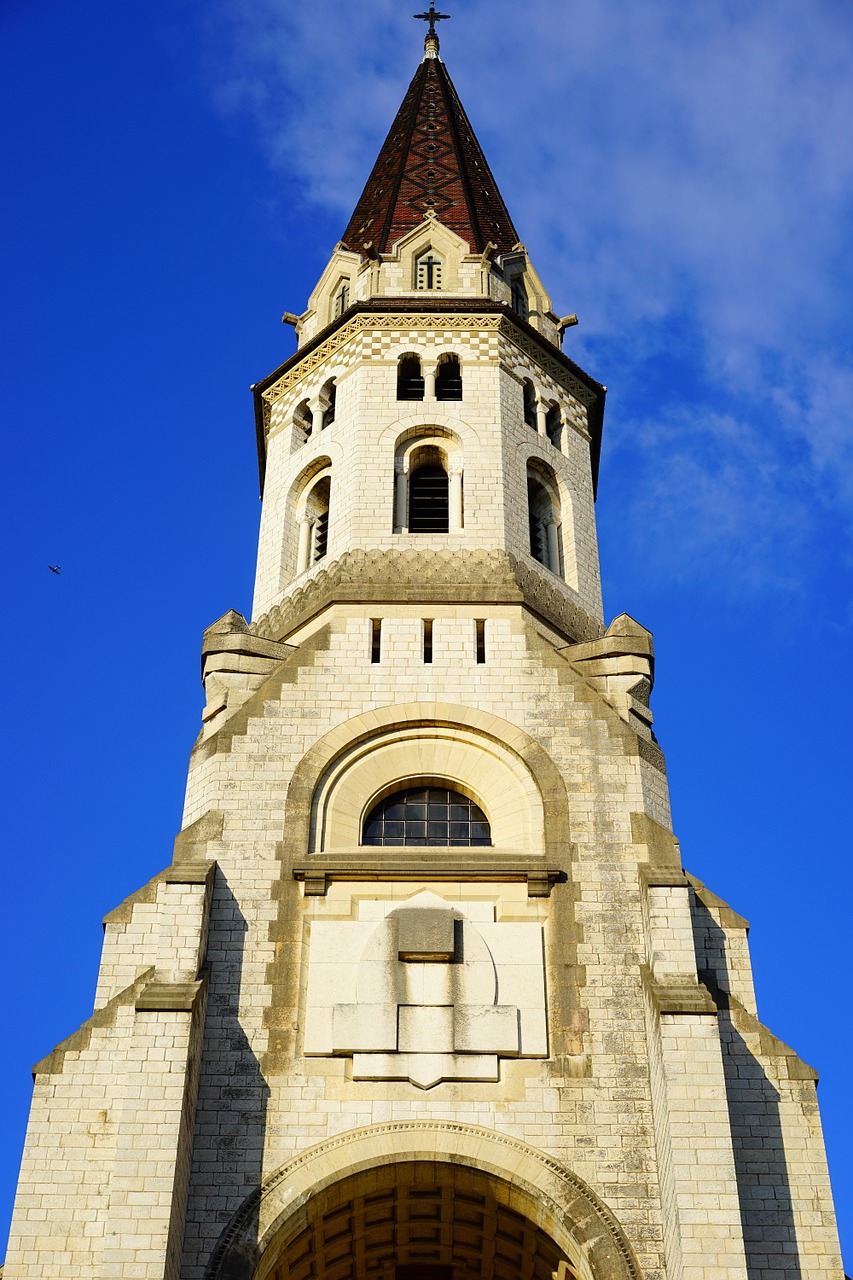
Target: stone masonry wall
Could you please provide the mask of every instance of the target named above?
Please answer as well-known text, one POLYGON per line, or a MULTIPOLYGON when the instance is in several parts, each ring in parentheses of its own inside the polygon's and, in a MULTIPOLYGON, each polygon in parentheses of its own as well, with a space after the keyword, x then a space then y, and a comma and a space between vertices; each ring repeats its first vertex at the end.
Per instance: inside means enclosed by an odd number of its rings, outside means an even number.
POLYGON ((431 317, 398 316, 398 327, 340 332, 332 350, 299 378, 289 374, 285 390, 272 389, 273 403, 253 613, 256 617, 274 607, 294 581, 297 563, 297 502, 305 484, 324 467, 332 468, 327 561, 355 548, 399 549, 432 546, 459 551, 505 548, 520 557, 528 557, 527 460, 536 459, 555 476, 561 493, 566 587, 592 615, 601 617, 601 599, 585 406, 534 359, 497 329, 495 317, 449 316, 446 330, 431 317), (464 530, 457 534, 415 535, 394 532, 394 461, 397 442, 433 428, 450 433, 458 441, 464 466, 464 530), (463 384, 462 401, 398 401, 395 394, 398 357, 410 351, 419 355, 425 368, 435 366, 441 352, 454 352, 460 359, 463 384), (557 445, 536 433, 523 419, 522 380, 531 379, 542 399, 559 403, 565 423, 557 445), (307 438, 292 414, 303 400, 314 404, 330 378, 337 379, 335 423, 307 438))

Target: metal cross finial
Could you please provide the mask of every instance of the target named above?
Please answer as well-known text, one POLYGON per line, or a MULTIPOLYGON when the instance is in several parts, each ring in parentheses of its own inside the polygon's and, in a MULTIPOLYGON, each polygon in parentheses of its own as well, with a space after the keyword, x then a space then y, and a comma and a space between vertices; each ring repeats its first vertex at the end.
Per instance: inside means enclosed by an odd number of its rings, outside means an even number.
POLYGON ((414 18, 430 22, 428 34, 435 35, 435 22, 448 19, 452 16, 437 12, 435 11, 435 0, 430 0, 430 7, 428 12, 413 15, 414 18))

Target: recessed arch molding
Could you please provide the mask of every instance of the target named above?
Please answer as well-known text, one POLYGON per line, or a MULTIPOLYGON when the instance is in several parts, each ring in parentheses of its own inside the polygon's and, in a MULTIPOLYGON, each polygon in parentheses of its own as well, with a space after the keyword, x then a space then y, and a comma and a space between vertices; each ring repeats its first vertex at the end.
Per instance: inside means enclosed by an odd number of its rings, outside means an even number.
MULTIPOLYGON (((526 810, 526 821, 513 824, 507 807, 505 847, 524 847, 528 853, 544 856, 551 865, 566 867, 570 859, 570 816, 565 782, 550 756, 535 740, 517 726, 492 713, 452 703, 420 702, 378 708, 351 719, 327 733, 306 752, 295 770, 288 789, 282 854, 290 864, 328 845, 328 826, 338 823, 338 846, 358 844, 358 812, 385 783, 406 776, 403 744, 410 740, 422 755, 413 757, 427 762, 420 772, 466 783, 466 772, 472 772, 477 759, 489 762, 493 789, 503 786, 526 810), (446 769, 437 768, 446 746, 446 769)), ((478 801, 483 801, 494 831, 500 828, 500 799, 489 813, 490 797, 475 785, 472 792, 478 801)))
POLYGON ((359 1128, 307 1149, 274 1171, 246 1198, 220 1236, 205 1274, 205 1280, 271 1280, 287 1245, 307 1223, 309 1202, 352 1175, 374 1169, 386 1170, 420 1161, 476 1172, 493 1187, 497 1199, 544 1231, 568 1260, 580 1280, 643 1280, 634 1250, 615 1214, 579 1176, 558 1160, 509 1135, 466 1124, 436 1121, 406 1121, 359 1128))

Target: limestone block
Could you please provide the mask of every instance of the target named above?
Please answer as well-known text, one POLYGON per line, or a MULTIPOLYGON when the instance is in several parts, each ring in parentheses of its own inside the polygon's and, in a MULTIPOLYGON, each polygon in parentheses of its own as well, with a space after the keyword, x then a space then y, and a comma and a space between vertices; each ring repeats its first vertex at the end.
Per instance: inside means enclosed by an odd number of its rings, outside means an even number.
POLYGON ((452 1006, 405 1006, 399 1006, 399 1025, 398 1048, 400 1052, 427 1055, 452 1052, 454 1048, 454 1010, 452 1006))
POLYGON ((401 960, 449 961, 453 958, 455 930, 453 917, 446 911, 431 909, 419 909, 401 912, 397 919, 398 941, 398 955, 401 960))
POLYGON ((515 1054, 519 1049, 519 1015, 516 1006, 497 1005, 493 1006, 458 1006, 455 1010, 453 1026, 453 1049, 459 1053, 488 1051, 496 1053, 515 1054))
POLYGON ((357 1054, 353 1056, 353 1080, 406 1080, 423 1089, 434 1087, 443 1080, 480 1081, 495 1081, 499 1079, 499 1058, 495 1055, 419 1054, 406 1054, 398 1053, 393 1055, 357 1054))
POLYGON ((356 1050, 369 1052, 392 1051, 397 1047, 397 1028, 394 1005, 386 1004, 359 1004, 335 1004, 332 1014, 332 1052, 337 1053, 356 1050))

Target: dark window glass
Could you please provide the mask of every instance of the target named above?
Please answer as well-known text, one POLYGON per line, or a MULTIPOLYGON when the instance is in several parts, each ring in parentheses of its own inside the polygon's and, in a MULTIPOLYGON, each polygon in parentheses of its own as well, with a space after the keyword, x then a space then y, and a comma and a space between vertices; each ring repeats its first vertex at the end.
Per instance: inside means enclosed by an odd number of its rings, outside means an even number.
POLYGON ((364 824, 363 845, 491 846, 490 827, 485 815, 473 801, 451 789, 431 786, 396 793, 375 806, 364 824))
POLYGON ((424 663, 432 663, 433 659, 433 620, 423 619, 423 659, 424 663))
POLYGON ((449 526, 448 479, 446 474, 440 466, 425 465, 415 469, 411 474, 409 486, 409 533, 447 533, 449 526))
POLYGON ((476 662, 479 664, 484 664, 486 660, 485 631, 485 620, 479 619, 475 621, 475 636, 476 662))

